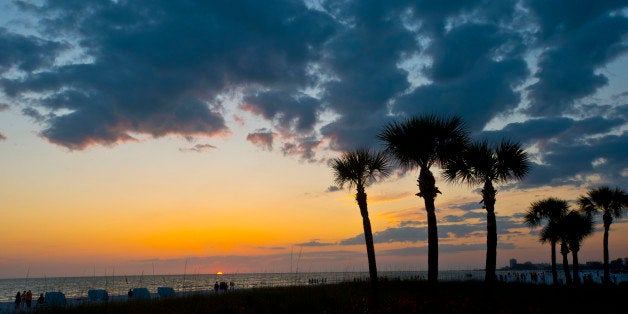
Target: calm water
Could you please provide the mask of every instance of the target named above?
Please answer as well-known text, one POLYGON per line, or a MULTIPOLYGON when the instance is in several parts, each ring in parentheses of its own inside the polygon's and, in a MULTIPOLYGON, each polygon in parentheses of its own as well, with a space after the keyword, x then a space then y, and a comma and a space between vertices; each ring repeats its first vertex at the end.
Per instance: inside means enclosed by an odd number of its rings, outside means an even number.
MULTIPOLYGON (((193 275, 168 275, 114 276, 43 278, 0 279, 0 302, 8 302, 13 301, 17 291, 32 290, 35 299, 41 293, 53 291, 63 292, 67 298, 86 298, 89 289, 106 289, 111 296, 120 295, 125 295, 130 288, 145 287, 152 293, 156 293, 158 287, 173 287, 177 293, 188 292, 209 291, 213 286, 214 282, 219 281, 234 282, 234 289, 242 289, 264 287, 306 285, 320 283, 336 283, 345 281, 364 280, 368 279, 368 272, 329 272, 325 273, 269 273, 247 274, 227 274, 219 276, 213 274, 193 275)), ((517 272, 497 271, 498 276, 502 275, 503 281, 522 281, 531 282, 531 273, 537 273, 537 283, 551 284, 551 274, 547 271, 533 271, 517 272), (516 278, 524 273, 528 276, 516 278)), ((484 270, 473 270, 465 271, 439 271, 439 280, 443 281, 464 280, 484 280, 484 270)), ((427 279, 427 271, 383 271, 378 273, 382 277, 393 279, 427 279)), ((601 271, 592 273, 594 281, 600 282, 601 271)), ((625 275, 618 275, 617 281, 628 281, 625 275)))

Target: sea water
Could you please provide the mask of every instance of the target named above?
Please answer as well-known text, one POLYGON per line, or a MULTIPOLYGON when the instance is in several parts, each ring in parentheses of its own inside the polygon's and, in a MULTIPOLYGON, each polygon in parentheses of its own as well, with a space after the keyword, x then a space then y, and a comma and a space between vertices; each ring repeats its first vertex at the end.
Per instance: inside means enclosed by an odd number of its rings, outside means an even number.
MULTIPOLYGON (((86 299, 89 289, 102 289, 107 290, 110 296, 125 296, 130 288, 146 288, 152 293, 156 293, 159 287, 171 287, 178 293, 199 293, 212 291, 215 282, 227 282, 231 289, 243 289, 286 286, 294 286, 368 280, 368 272, 322 272, 320 273, 264 273, 242 274, 225 274, 221 275, 211 274, 165 275, 119 276, 69 277, 0 279, 0 302, 13 302, 17 292, 31 290, 35 301, 40 293, 56 291, 63 292, 68 299, 86 299)), ((551 272, 546 270, 531 271, 497 271, 497 276, 508 282, 520 281, 527 282, 532 282, 532 272, 537 274, 537 284, 551 284, 551 272)), ((439 271, 439 281, 451 281, 484 280, 484 270, 455 270, 453 271, 439 271)), ((420 280, 427 280, 427 271, 382 271, 377 273, 381 279, 420 280)), ((624 274, 610 274, 616 282, 628 281, 628 276, 624 274)), ((601 282, 601 271, 583 272, 592 275, 594 282, 601 282)), ((559 271, 559 280, 564 280, 564 275, 559 271)))

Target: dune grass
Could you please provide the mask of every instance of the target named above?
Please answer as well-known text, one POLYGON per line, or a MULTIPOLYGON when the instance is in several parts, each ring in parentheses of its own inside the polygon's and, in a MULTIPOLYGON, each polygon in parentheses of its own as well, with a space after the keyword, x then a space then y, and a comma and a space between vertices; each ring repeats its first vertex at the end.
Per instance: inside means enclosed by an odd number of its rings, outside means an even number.
POLYGON ((565 287, 541 286, 526 284, 497 284, 492 290, 481 282, 451 282, 439 283, 436 290, 430 290, 426 282, 410 281, 390 281, 380 283, 378 307, 372 296, 368 283, 347 283, 300 287, 289 287, 243 290, 220 295, 201 295, 177 298, 78 306, 74 307, 41 310, 40 313, 245 313, 584 313, 619 312, 625 309, 628 285, 605 287, 600 285, 584 286, 576 288, 565 287))

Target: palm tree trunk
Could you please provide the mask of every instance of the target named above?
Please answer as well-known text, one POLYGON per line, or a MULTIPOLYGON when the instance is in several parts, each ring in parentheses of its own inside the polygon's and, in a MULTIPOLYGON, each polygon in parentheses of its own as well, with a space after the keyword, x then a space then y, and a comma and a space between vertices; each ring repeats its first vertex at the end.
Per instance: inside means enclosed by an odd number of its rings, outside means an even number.
POLYGON ((558 285, 558 275, 557 270, 556 251, 556 241, 551 241, 551 263, 552 273, 553 285, 558 285))
POLYGON ((492 284, 496 281, 495 273, 496 269, 496 250, 497 242, 496 219, 494 208, 496 192, 490 180, 487 180, 482 191, 484 206, 487 212, 487 244, 485 274, 485 282, 492 284))
POLYGON ((363 221, 363 226, 368 259, 370 280, 373 287, 376 287, 378 279, 377 274, 377 269, 375 256, 374 243, 368 211, 367 206, 367 196, 365 192, 363 186, 358 186, 357 189, 356 199, 358 203, 362 217, 363 221))
POLYGON ((610 214, 605 212, 603 215, 604 228, 603 243, 603 267, 604 271, 603 284, 611 284, 610 276, 609 261, 610 260, 609 255, 609 250, 608 246, 610 225, 612 221, 612 218, 610 214))
POLYGON ((569 251, 567 244, 563 241, 561 244, 561 253, 563 257, 563 269, 565 276, 567 286, 568 285, 572 285, 572 282, 571 273, 569 269, 568 255, 569 251))
POLYGON ((580 283, 578 255, 578 250, 574 250, 576 249, 572 250, 573 271, 573 275, 574 285, 579 285, 580 283))
POLYGON ((434 203, 437 193, 440 193, 435 185, 435 180, 433 175, 427 166, 421 166, 418 182, 419 192, 416 196, 423 197, 426 211, 427 213, 428 235, 428 284, 435 285, 438 281, 438 244, 437 221, 435 213, 435 207, 434 203))

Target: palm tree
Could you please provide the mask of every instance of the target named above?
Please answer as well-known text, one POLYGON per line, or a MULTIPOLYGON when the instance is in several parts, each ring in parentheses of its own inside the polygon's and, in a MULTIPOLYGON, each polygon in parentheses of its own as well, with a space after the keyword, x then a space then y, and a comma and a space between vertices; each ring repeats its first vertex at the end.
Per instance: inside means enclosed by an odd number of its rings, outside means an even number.
POLYGON ((604 265, 604 272, 603 283, 610 284, 609 257, 608 241, 609 237, 609 230, 614 218, 620 218, 628 205, 628 196, 623 190, 617 187, 613 190, 606 186, 601 187, 590 190, 586 195, 582 196, 578 199, 578 205, 583 212, 590 214, 601 212, 602 214, 604 229, 603 243, 604 265))
POLYGON ((447 180, 452 181, 458 180, 473 185, 483 184, 482 195, 482 202, 487 213, 487 243, 485 281, 491 283, 495 282, 497 235, 495 210, 494 208, 497 192, 492 184, 505 183, 511 180, 521 180, 529 172, 529 161, 527 153, 522 149, 520 144, 504 141, 497 145, 491 147, 486 140, 470 145, 462 156, 454 162, 447 165, 444 173, 447 180))
POLYGON ((357 191, 355 197, 359 207, 362 218, 369 266, 369 272, 371 282, 374 288, 377 283, 377 271, 373 238, 367 206, 367 195, 364 188, 379 178, 383 178, 387 176, 391 173, 391 169, 389 159, 385 153, 372 151, 367 149, 357 149, 357 150, 343 153, 339 158, 336 158, 331 161, 331 168, 333 169, 334 181, 340 188, 346 183, 351 187, 355 186, 357 191))
POLYGON ((541 225, 543 221, 547 221, 547 225, 542 229, 540 240, 543 243, 550 242, 551 246, 551 262, 553 283, 558 285, 558 278, 556 266, 556 243, 560 239, 558 227, 558 222, 568 213, 568 205, 567 201, 557 198, 552 197, 534 202, 532 202, 524 217, 524 222, 533 228, 541 225))
POLYGON ((427 214, 428 232, 428 282, 432 285, 437 284, 438 268, 438 243, 437 224, 434 201, 436 197, 440 192, 436 185, 434 176, 430 169, 434 165, 443 166, 451 161, 455 155, 461 152, 468 144, 468 135, 460 118, 456 116, 448 117, 440 117, 433 115, 423 115, 416 117, 412 117, 402 122, 392 122, 383 129, 378 136, 384 143, 388 152, 394 156, 404 168, 409 169, 419 168, 418 187, 420 192, 415 195, 423 198, 427 214))
POLYGON ((583 240, 593 232, 593 224, 591 215, 582 214, 576 211, 571 211, 559 221, 561 238, 566 242, 568 249, 572 253, 573 281, 576 285, 580 284, 579 270, 578 253, 583 240))
MULTIPOLYGON (((563 229, 561 225, 564 218, 563 216, 554 224, 549 224, 541 230, 540 236, 540 240, 542 243, 551 242, 553 246, 560 239, 560 252, 562 256, 562 261, 563 271, 565 275, 566 284, 571 286, 572 282, 571 274, 569 268, 568 253, 569 255, 569 247, 566 238, 562 236, 562 229, 563 229)), ((555 248, 553 248, 553 254, 555 254, 555 248)), ((557 284, 558 280, 553 283, 557 284)), ((552 270, 554 271, 554 267, 552 270)))

